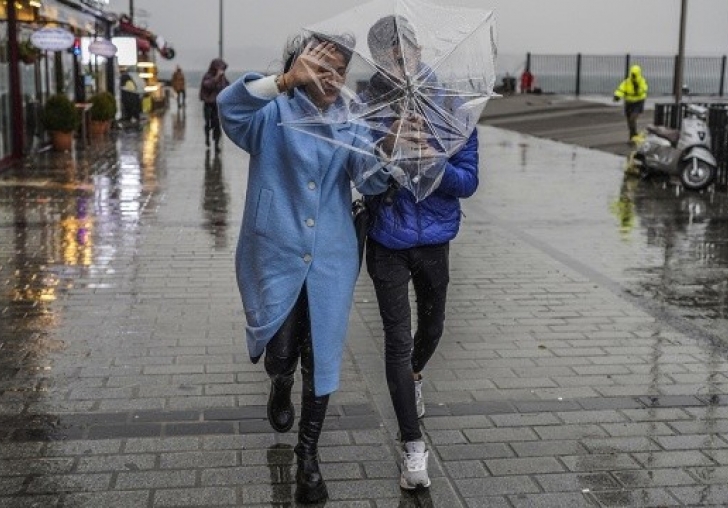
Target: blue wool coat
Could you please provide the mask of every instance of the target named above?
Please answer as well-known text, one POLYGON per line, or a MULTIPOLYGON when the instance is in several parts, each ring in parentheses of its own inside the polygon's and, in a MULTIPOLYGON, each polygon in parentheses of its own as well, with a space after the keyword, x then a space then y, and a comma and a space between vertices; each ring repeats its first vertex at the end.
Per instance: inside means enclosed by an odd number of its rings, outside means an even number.
MULTIPOLYGON (((255 359, 263 353, 266 345, 290 313, 304 284, 308 295, 314 359, 314 387, 317 396, 328 394, 338 389, 340 368, 355 283, 359 272, 357 243, 351 213, 351 177, 365 172, 376 160, 347 148, 280 125, 319 112, 302 90, 296 89, 293 97, 279 95, 274 99, 257 97, 249 92, 246 83, 263 76, 249 72, 218 95, 218 106, 223 130, 234 143, 250 154, 249 174, 244 213, 236 253, 236 275, 246 315, 246 332, 249 355, 255 359)), ((356 137, 352 131, 359 128, 349 124, 315 126, 316 134, 348 144, 356 137)), ((376 194, 386 189, 388 175, 380 169, 357 187, 361 193, 376 194)))

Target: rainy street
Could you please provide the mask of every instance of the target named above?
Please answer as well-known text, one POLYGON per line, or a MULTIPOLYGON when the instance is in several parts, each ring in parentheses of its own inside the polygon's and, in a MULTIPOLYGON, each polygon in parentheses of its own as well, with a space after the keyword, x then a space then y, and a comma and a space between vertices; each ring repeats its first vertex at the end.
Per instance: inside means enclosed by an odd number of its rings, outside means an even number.
MULTIPOLYGON (((452 268, 445 334, 424 375, 427 414, 421 422, 430 451, 431 489, 409 494, 399 488, 397 426, 385 380, 382 326, 371 281, 363 269, 357 284, 340 389, 332 398, 319 448, 332 508, 445 507, 456 508, 725 506, 728 488, 728 304, 728 195, 725 191, 688 193, 671 183, 624 176, 625 157, 484 124, 479 126, 481 171, 479 192, 465 201, 462 228, 450 251, 452 268)), ((296 434, 274 434, 265 418, 269 383, 261 365, 251 365, 245 348, 244 315, 235 281, 233 256, 241 220, 248 156, 225 139, 219 157, 205 149, 201 103, 190 99, 186 114, 174 105, 139 130, 122 131, 112 140, 67 154, 43 153, 0 176, 0 508, 27 507, 293 506, 296 434)), ((300 398, 300 377, 296 378, 294 402, 300 398)))

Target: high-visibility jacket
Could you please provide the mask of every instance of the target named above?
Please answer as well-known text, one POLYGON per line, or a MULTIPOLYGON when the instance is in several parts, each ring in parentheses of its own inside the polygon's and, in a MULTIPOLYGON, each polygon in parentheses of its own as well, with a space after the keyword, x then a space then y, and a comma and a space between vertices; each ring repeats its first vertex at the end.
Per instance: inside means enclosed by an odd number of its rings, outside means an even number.
POLYGON ((623 98, 627 103, 631 103, 645 100, 647 96, 648 86, 647 82, 642 75, 641 68, 637 65, 633 65, 630 70, 629 76, 624 80, 620 84, 614 92, 615 97, 623 98))

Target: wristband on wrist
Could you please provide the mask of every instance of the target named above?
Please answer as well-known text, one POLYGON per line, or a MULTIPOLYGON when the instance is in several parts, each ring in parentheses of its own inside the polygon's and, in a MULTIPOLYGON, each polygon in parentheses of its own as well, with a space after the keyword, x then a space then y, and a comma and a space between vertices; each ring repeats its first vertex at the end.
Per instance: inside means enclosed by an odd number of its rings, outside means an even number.
POLYGON ((287 91, 287 88, 285 78, 285 74, 278 74, 275 79, 275 83, 277 87, 279 93, 283 93, 287 91))

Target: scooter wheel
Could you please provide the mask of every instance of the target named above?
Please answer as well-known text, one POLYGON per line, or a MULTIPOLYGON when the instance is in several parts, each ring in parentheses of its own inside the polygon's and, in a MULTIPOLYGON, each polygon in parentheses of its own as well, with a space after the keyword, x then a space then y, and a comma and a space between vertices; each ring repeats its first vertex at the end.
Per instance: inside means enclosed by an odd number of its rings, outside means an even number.
POLYGON ((716 172, 716 168, 704 161, 697 159, 692 159, 685 162, 681 167, 680 176, 683 186, 689 190, 701 190, 709 186, 715 178, 716 172))

